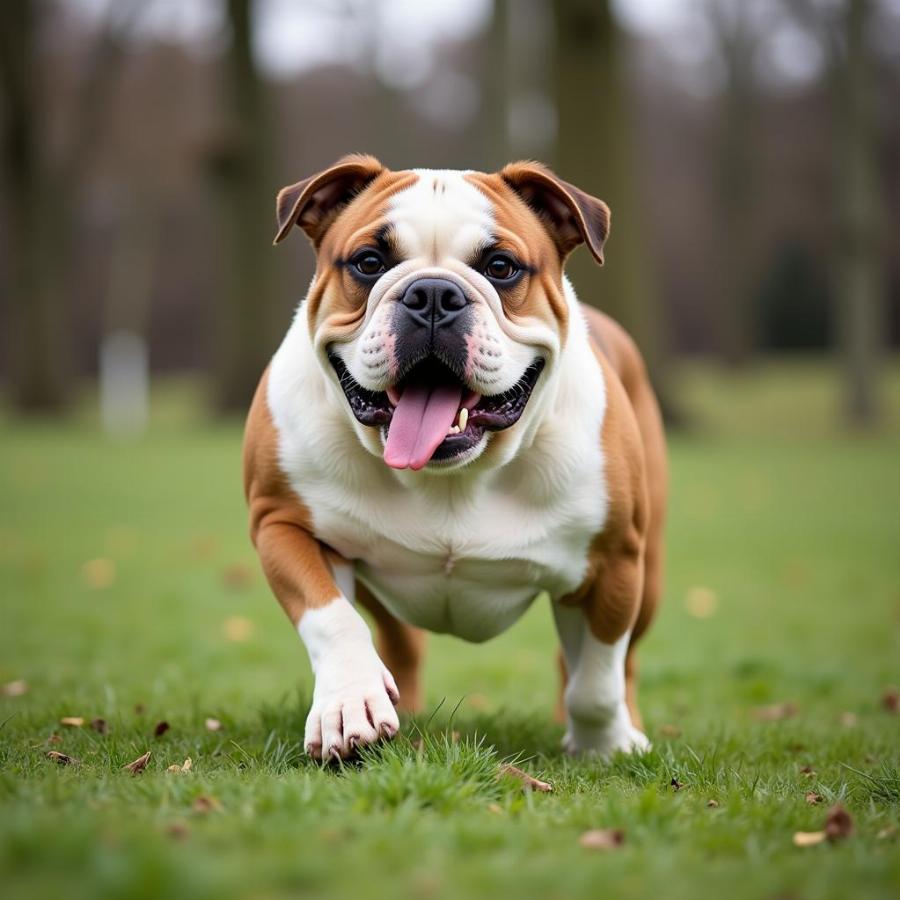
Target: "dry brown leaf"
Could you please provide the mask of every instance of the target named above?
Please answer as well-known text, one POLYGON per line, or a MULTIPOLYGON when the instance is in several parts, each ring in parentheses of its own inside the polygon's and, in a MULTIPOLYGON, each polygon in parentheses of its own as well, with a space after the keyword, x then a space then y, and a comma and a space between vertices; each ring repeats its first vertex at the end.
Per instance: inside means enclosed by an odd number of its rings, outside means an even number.
POLYGON ((86 561, 81 567, 81 578, 87 586, 93 589, 103 589, 112 585, 116 577, 115 563, 110 558, 98 558, 86 561))
POLYGON ((828 840, 833 842, 847 838, 853 833, 853 820, 849 812, 840 804, 836 804, 829 809, 826 820, 825 827, 825 833, 828 840))
POLYGON ((193 810, 198 814, 204 815, 221 810, 221 804, 216 798, 206 795, 201 795, 196 797, 192 805, 193 810))
POLYGON ((205 721, 205 726, 207 731, 215 732, 220 731, 222 727, 222 723, 216 718, 208 717, 205 721))
POLYGON ((101 735, 106 735, 108 732, 108 724, 105 719, 97 717, 90 721, 90 728, 101 735))
POLYGON ((793 834, 793 844, 798 847, 804 848, 814 846, 823 843, 826 839, 826 835, 824 831, 812 832, 798 832, 793 834))
POLYGON ((182 772, 188 772, 192 770, 192 759, 189 757, 185 759, 185 760, 182 766, 182 772))
POLYGON ((85 721, 83 717, 71 716, 67 716, 60 719, 60 724, 67 727, 79 728, 83 726, 85 721))
POLYGON ((148 751, 130 763, 122 767, 128 770, 134 775, 137 775, 143 772, 147 765, 151 757, 151 751, 148 751))
POLYGON ((186 758, 183 765, 173 764, 167 767, 167 772, 174 773, 186 773, 192 770, 192 762, 191 758, 186 758))
POLYGON ((222 570, 222 582, 226 587, 237 590, 246 588, 252 583, 253 577, 253 569, 245 563, 238 562, 227 566, 222 570))
POLYGON ((72 757, 57 751, 51 750, 46 753, 46 756, 61 766, 76 765, 80 764, 78 760, 72 757))
POLYGON ((900 691, 893 687, 885 689, 881 700, 883 708, 890 713, 897 713, 900 709, 900 691))
POLYGON ((717 808, 719 807, 719 803, 718 801, 714 799, 710 799, 706 804, 707 808, 717 808))
POLYGON ((515 766, 508 764, 501 764, 499 771, 499 776, 510 777, 521 781, 524 789, 540 792, 551 792, 553 789, 552 784, 540 780, 534 777, 515 766))
POLYGON ((158 722, 154 728, 154 737, 160 737, 170 730, 170 726, 168 722, 163 720, 158 722))
POLYGON ((715 591, 707 587, 697 586, 688 589, 684 603, 688 614, 695 618, 704 619, 714 616, 718 605, 718 598, 715 591))
POLYGON ((189 837, 190 831, 186 823, 178 821, 169 824, 165 830, 166 835, 176 840, 184 840, 189 837))
POLYGON ((817 773, 811 766, 805 765, 799 769, 799 774, 808 779, 816 778, 817 773))
POLYGON ((167 767, 166 771, 169 773, 180 773, 183 771, 182 766, 176 764, 172 764, 167 767))
POLYGON ((681 736, 682 732, 680 728, 673 724, 664 724, 659 727, 658 731, 661 736, 676 738, 681 736))
POLYGON ((798 706, 792 702, 785 702, 759 707, 753 710, 752 714, 755 719, 759 721, 778 721, 793 718, 799 711, 798 706))
POLYGON ((61 744, 63 740, 61 736, 58 733, 54 732, 49 735, 46 742, 52 745, 61 744))
POLYGON ((224 622, 222 628, 224 634, 227 640, 234 642, 245 642, 251 638, 254 630, 254 623, 249 619, 242 616, 230 616, 224 622))
POLYGON ((617 849, 623 846, 625 839, 625 832, 621 829, 593 829, 582 833, 579 839, 579 845, 587 849, 596 850, 606 850, 617 849))
POLYGON ((823 800, 822 796, 815 792, 809 792, 805 794, 805 800, 807 804, 811 805, 815 805, 820 804, 823 800))
POLYGON ((17 697, 25 695, 28 691, 28 685, 26 681, 21 679, 17 679, 4 684, 2 688, 2 694, 6 697, 17 697))
POLYGON ((676 792, 680 791, 683 787, 685 787, 684 783, 680 782, 676 776, 671 779, 670 785, 673 789, 676 792))

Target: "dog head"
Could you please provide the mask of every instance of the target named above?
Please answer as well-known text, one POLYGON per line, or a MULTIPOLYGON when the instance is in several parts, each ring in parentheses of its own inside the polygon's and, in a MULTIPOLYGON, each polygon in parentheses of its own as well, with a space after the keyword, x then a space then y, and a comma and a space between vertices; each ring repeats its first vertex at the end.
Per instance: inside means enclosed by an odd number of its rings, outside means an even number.
POLYGON ((514 163, 495 174, 441 170, 390 171, 370 156, 348 156, 323 172, 283 189, 277 197, 278 243, 297 225, 309 236, 317 252, 316 274, 306 300, 305 313, 318 358, 334 385, 339 385, 362 444, 394 468, 450 470, 469 464, 498 465, 514 456, 531 421, 540 414, 540 396, 566 345, 571 310, 563 290, 563 261, 583 241, 600 264, 610 213, 604 203, 567 184, 542 165, 528 162, 514 163))

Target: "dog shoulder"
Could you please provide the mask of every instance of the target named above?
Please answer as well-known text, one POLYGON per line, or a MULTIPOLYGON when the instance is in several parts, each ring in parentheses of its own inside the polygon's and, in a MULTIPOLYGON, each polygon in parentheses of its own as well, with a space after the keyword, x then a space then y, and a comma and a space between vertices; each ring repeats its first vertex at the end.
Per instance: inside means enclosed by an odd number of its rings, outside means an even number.
POLYGON ((279 434, 273 418, 268 399, 270 371, 267 367, 258 385, 245 426, 243 450, 243 477, 245 497, 249 508, 251 537, 254 543, 263 524, 273 522, 296 525, 308 531, 312 530, 309 511, 284 474, 279 459, 279 434))

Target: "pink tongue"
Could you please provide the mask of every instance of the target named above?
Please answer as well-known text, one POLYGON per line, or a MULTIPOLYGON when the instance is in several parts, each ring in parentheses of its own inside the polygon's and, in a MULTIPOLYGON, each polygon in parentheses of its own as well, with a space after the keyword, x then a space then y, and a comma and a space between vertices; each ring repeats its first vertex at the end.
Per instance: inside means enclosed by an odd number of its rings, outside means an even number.
POLYGON ((423 468, 446 436, 456 417, 462 397, 462 385, 445 384, 436 386, 410 385, 404 390, 394 411, 390 425, 384 453, 384 461, 391 467, 400 469, 408 467, 414 470, 423 468))

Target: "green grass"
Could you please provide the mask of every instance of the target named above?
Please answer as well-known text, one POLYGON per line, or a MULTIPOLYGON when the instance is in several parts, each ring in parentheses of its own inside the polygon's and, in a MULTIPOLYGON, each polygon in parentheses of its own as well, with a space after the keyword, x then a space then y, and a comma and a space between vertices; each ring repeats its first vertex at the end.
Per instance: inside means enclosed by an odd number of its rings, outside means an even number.
POLYGON ((322 769, 302 757, 300 742, 310 679, 301 647, 265 586, 247 539, 239 472, 239 426, 205 423, 180 388, 160 391, 152 433, 138 444, 115 444, 98 436, 90 409, 70 424, 0 422, 0 681, 26 680, 26 695, 0 698, 0 873, 4 897, 165 898, 369 897, 373 898, 514 897, 896 897, 900 888, 900 719, 880 704, 885 687, 900 682, 900 369, 891 371, 889 423, 875 436, 841 434, 833 424, 837 401, 831 377, 817 364, 767 365, 741 380, 699 366, 684 374, 682 394, 699 421, 672 442, 673 491, 666 600, 642 652, 642 705, 655 748, 646 756, 603 763, 564 758, 550 714, 556 689, 550 611, 540 602, 501 639, 475 648, 445 637, 431 640, 427 673, 428 715, 406 724, 397 741, 342 769, 322 769), (794 848, 792 833, 819 830, 832 802, 842 802, 854 816, 855 834, 843 843, 794 848), (554 784, 553 794, 524 794, 516 783, 495 778, 499 762, 510 758, 554 784), (584 829, 622 827, 626 844, 616 851, 588 851, 577 844, 584 829), (61 716, 104 717, 109 734, 60 726, 61 716), (786 701, 797 705, 793 718, 760 722, 753 710, 786 701), (135 778, 121 767, 149 749, 153 755, 144 774, 135 778), (45 757, 50 748, 80 759, 78 767, 60 768, 45 757), (246 618, 244 641, 228 639, 234 617, 246 618), (191 756, 193 772, 173 775, 164 769, 191 756), (212 812, 194 811, 197 796, 215 798, 212 812), (158 738, 152 730, 163 719, 172 727, 158 738), (221 731, 207 731, 205 718, 219 718, 221 731), (804 800, 811 790, 825 799, 815 807, 804 800))

